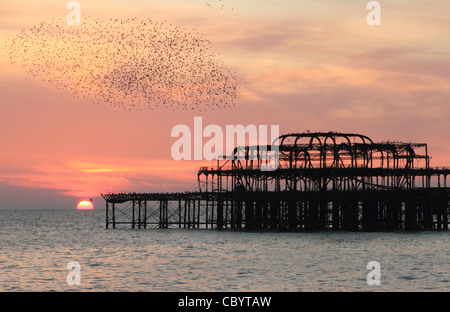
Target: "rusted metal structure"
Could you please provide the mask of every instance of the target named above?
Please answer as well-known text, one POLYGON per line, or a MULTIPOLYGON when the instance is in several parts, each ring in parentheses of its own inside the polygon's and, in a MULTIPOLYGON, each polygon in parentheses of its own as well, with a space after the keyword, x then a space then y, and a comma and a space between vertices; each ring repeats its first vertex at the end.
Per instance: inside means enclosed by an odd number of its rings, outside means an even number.
POLYGON ((366 136, 358 134, 330 132, 282 134, 272 145, 236 147, 233 154, 218 160, 214 167, 202 167, 198 172, 199 191, 182 193, 101 194, 106 201, 106 228, 122 224, 131 224, 132 228, 160 227, 201 228, 264 230, 311 231, 324 230, 366 231, 427 230, 448 230, 450 190, 447 186, 447 177, 450 173, 450 169, 431 167, 426 143, 374 142, 366 136), (278 160, 276 170, 262 170, 265 160, 264 151, 275 152, 278 160))

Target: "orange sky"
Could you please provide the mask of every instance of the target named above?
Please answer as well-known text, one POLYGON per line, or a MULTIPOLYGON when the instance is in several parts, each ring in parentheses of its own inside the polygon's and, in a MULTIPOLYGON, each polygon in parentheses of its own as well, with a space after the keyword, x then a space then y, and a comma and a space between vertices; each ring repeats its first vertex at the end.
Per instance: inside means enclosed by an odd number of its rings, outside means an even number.
MULTIPOLYGON (((299 1, 225 1, 222 10, 219 1, 209 1, 211 8, 203 0, 118 1, 80 1, 83 14, 107 19, 137 17, 167 22, 201 31, 220 55, 220 60, 236 73, 242 85, 235 107, 205 111, 167 111, 163 110, 123 111, 105 103, 95 104, 89 99, 78 99, 34 77, 29 76, 19 64, 10 64, 5 51, 0 49, 0 208, 31 207, 75 207, 78 200, 93 198, 99 205, 98 193, 112 191, 182 191, 195 189, 199 162, 177 162, 171 159, 170 150, 175 139, 170 136, 172 127, 178 124, 193 125, 193 116, 202 116, 204 124, 280 125, 280 132, 327 131, 358 132, 370 137, 375 141, 392 140, 427 142, 432 156, 431 166, 449 165, 450 113, 450 31, 450 2, 444 0, 387 2, 380 1, 382 9, 382 26, 368 26, 366 22, 366 1, 303 0, 299 1)), ((51 18, 67 18, 66 1, 47 0, 39 1, 7 1, 0 2, 0 44, 29 28, 51 18)))

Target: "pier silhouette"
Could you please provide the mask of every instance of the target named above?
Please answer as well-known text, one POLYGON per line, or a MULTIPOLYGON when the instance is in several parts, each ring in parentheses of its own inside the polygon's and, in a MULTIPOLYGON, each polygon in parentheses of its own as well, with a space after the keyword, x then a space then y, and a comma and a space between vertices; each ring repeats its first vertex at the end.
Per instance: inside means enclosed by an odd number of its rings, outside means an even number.
POLYGON ((383 142, 374 142, 368 137, 360 134, 331 132, 307 132, 282 135, 272 145, 236 147, 232 156, 219 159, 216 167, 201 167, 196 178, 200 191, 172 193, 115 193, 101 194, 106 202, 106 228, 114 228, 125 225, 134 228, 198 228, 290 231, 395 231, 448 230, 450 188, 447 187, 447 177, 450 173, 449 168, 431 168, 427 143, 383 142), (278 162, 275 170, 262 170, 265 161, 264 150, 278 154, 278 162))

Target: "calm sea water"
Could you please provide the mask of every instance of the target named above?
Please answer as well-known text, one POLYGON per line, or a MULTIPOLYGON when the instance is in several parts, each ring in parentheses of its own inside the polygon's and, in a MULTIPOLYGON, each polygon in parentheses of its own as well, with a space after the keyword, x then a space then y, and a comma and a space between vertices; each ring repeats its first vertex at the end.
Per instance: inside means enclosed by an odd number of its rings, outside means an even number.
POLYGON ((278 233, 172 229, 108 229, 104 229, 104 211, 99 209, 92 211, 42 210, 0 210, 0 291, 277 291, 450 291, 450 232, 390 233, 278 233), (366 265, 370 261, 378 261, 381 266, 381 286, 368 286, 366 277, 369 272, 366 265), (81 269, 81 286, 68 286, 66 278, 70 271, 65 265, 72 261, 80 262, 81 269))

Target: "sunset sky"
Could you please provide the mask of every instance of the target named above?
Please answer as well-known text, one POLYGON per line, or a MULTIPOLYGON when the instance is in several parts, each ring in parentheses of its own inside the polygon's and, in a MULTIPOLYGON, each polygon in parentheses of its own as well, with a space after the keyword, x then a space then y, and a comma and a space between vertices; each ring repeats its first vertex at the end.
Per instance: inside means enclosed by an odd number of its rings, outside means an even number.
MULTIPOLYGON (((135 17, 168 23, 200 31, 211 43, 221 62, 237 75, 240 87, 234 107, 203 111, 125 110, 113 107, 107 103, 95 103, 89 99, 79 99, 38 78, 30 76, 20 64, 11 64, 4 49, 0 50, 0 208, 75 208, 79 200, 93 198, 96 206, 104 205, 98 196, 102 192, 162 192, 195 190, 199 162, 171 160, 171 147, 176 139, 171 137, 171 128, 179 124, 193 125, 194 116, 203 116, 203 125, 279 125, 281 133, 312 131, 336 131, 361 133, 377 141, 427 142, 432 157, 431 166, 450 166, 450 18, 450 2, 446 0, 428 0, 381 1, 381 26, 368 26, 366 0, 244 0, 166 0, 162 1, 126 0, 80 1, 82 14, 106 19, 135 17)), ((0 0, 0 46, 21 32, 52 18, 66 19, 68 1, 56 0, 24 1, 0 0)))

